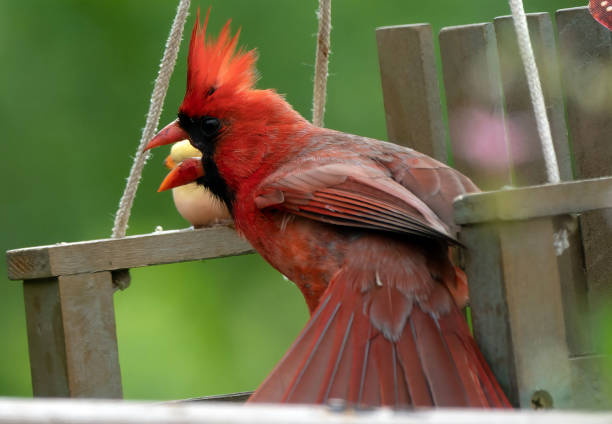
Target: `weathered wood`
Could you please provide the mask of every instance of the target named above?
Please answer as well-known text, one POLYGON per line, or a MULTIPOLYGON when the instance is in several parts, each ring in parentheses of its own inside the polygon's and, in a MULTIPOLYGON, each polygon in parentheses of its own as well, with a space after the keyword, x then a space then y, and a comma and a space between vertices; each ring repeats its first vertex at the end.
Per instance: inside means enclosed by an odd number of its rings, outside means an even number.
POLYGON ((481 189, 488 190, 497 189, 511 183, 509 160, 505 136, 499 62, 494 27, 489 23, 443 28, 439 35, 444 81, 449 122, 449 131, 455 167, 470 177, 481 189))
POLYGON ((608 410, 612 409, 612 385, 611 387, 607 378, 601 376, 610 376, 610 364, 612 364, 612 358, 609 356, 597 355, 587 355, 570 358, 570 365, 572 373, 573 395, 573 400, 575 405, 579 405, 581 409, 587 409, 592 410, 596 409, 603 410, 608 410))
POLYGON ((560 49, 559 53, 562 66, 562 82, 566 97, 567 119, 575 161, 577 178, 591 178, 612 175, 612 145, 609 141, 612 133, 612 73, 612 33, 594 20, 586 7, 558 10, 556 16, 560 49))
POLYGON ((248 243, 239 237, 233 229, 225 226, 217 226, 210 228, 166 231, 115 239, 107 239, 70 243, 61 243, 54 245, 13 250, 7 252, 8 275, 13 281, 101 271, 108 271, 152 265, 239 255, 254 252, 248 243))
MULTIPOLYGON (((612 175, 612 146, 610 142, 612 131, 612 43, 612 33, 598 23, 590 16, 587 7, 559 10, 556 15, 562 68, 562 81, 566 99, 567 118, 575 164, 576 178, 589 178, 612 175)), ((581 226, 590 302, 593 309, 609 308, 612 301, 612 210, 585 213, 581 218, 581 226)))
POLYGON ((514 349, 514 356, 521 407, 532 406, 532 395, 537 390, 546 390, 551 396, 555 407, 565 408, 572 407, 571 388, 567 385, 571 378, 569 363, 569 353, 566 342, 565 323, 562 308, 561 286, 558 272, 556 255, 551 246, 553 240, 554 226, 551 218, 542 218, 519 222, 508 222, 500 225, 501 266, 505 278, 504 285, 509 312, 510 325, 514 349))
POLYGON ((465 227, 461 234, 461 240, 467 247, 466 263, 472 301, 472 314, 474 334, 512 403, 522 407, 533 407, 532 396, 539 390, 549 394, 555 407, 571 407, 571 375, 562 307, 562 300, 556 256, 552 248, 554 229, 551 217, 527 220, 465 227))
POLYGON ((504 278, 500 263, 501 255, 498 231, 495 225, 486 223, 479 225, 468 225, 461 228, 460 240, 468 248, 464 251, 465 267, 469 282, 472 323, 475 337, 482 352, 501 386, 513 405, 519 405, 518 389, 514 359, 512 352, 513 348, 508 309, 503 282, 504 278))
POLYGON ((25 281, 24 291, 34 397, 73 397, 118 398, 122 396, 121 379, 119 366, 113 300, 113 287, 111 272, 98 272, 38 280, 25 281))
POLYGON ((24 294, 31 374, 34 396, 41 396, 70 397, 68 381, 65 346, 59 293, 59 283, 58 278, 43 279, 24 282, 24 294))
MULTIPOLYGON (((513 184, 519 186, 547 183, 546 169, 529 90, 522 61, 520 57, 514 24, 511 16, 495 18, 494 23, 498 47, 505 107, 505 117, 508 145, 513 171, 513 184)), ((562 97, 556 47, 552 21, 548 13, 527 14, 528 27, 538 69, 560 173, 561 179, 565 181, 572 179, 572 173, 563 101, 562 97)))
MULTIPOLYGON (((569 245, 557 258, 562 294, 567 343, 570 356, 583 355, 594 352, 593 339, 590 329, 592 325, 588 302, 588 288, 584 266, 584 258, 582 246, 582 240, 579 223, 579 216, 561 215, 554 218, 555 233, 560 235, 564 230, 567 237, 567 241, 569 245)), ((581 407, 586 407, 581 403, 575 403, 581 407)))
POLYGON ((164 404, 148 402, 108 401, 95 401, 64 399, 49 399, 41 400, 0 398, 0 424, 72 424, 76 423, 91 424, 148 424, 153 423, 176 424, 247 424, 272 424, 289 423, 312 424, 329 423, 346 424, 350 423, 407 424, 427 423, 432 424, 483 423, 516 424, 609 424, 612 419, 612 412, 545 411, 513 410, 512 411, 467 409, 426 409, 414 411, 392 411, 387 408, 380 408, 369 410, 357 410, 335 406, 283 405, 252 405, 238 406, 226 403, 210 403, 164 404))
POLYGON ((429 155, 443 162, 448 162, 445 138, 445 132, 441 108, 432 29, 430 24, 417 24, 377 28, 376 33, 377 43, 388 136, 389 140, 429 155))
POLYGON ((612 207, 612 176, 598 179, 564 182, 559 184, 534 186, 517 188, 459 196, 455 201, 455 221, 459 224, 480 223, 501 220, 517 220, 576 213, 612 207))

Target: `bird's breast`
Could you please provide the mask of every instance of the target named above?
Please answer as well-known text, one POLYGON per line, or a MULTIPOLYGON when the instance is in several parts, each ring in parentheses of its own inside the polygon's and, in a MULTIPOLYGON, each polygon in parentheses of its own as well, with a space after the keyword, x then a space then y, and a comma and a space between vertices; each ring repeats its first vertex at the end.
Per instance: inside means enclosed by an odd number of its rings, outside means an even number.
POLYGON ((275 268, 298 286, 302 292, 311 311, 317 306, 318 300, 327 287, 335 272, 343 263, 347 245, 347 235, 339 232, 332 226, 290 214, 269 210, 261 211, 257 210, 253 215, 245 219, 235 212, 236 227, 262 256, 275 268))

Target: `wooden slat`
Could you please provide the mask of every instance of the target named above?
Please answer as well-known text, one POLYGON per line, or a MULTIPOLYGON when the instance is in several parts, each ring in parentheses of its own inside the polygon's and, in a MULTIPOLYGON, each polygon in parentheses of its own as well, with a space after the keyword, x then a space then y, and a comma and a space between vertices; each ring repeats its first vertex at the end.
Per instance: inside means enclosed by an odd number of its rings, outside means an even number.
POLYGON ((431 424, 484 423, 515 424, 609 424, 612 419, 612 412, 551 411, 512 410, 508 411, 470 408, 462 409, 423 409, 415 411, 392 411, 387 408, 379 408, 368 410, 355 410, 351 408, 337 408, 325 405, 314 406, 306 405, 234 405, 226 403, 214 403, 162 404, 149 402, 72 400, 68 399, 51 399, 41 400, 0 398, 0 424, 72 424, 76 423, 89 424, 147 424, 154 423, 177 424, 236 424, 257 423, 278 424, 282 423, 319 424, 324 423, 349 424, 353 423, 402 424, 426 423, 431 424))
POLYGON ((441 107, 432 30, 430 24, 417 24, 377 28, 376 33, 377 43, 388 136, 389 140, 429 155, 443 162, 448 162, 444 126, 441 107))
POLYGON ((560 408, 574 407, 571 388, 571 373, 568 360, 569 354, 566 342, 565 323, 562 308, 561 286, 558 271, 556 255, 550 245, 553 238, 554 226, 551 218, 541 218, 520 222, 508 222, 500 225, 501 267, 505 278, 504 287, 508 306, 514 358, 521 406, 526 407, 532 406, 531 402, 532 396, 536 390, 546 390, 552 397, 554 406, 560 408))
MULTIPOLYGON (((528 86, 523 65, 521 60, 512 16, 497 17, 494 22, 500 60, 500 66, 504 96, 507 137, 513 171, 513 184, 519 186, 547 183, 546 169, 528 86)), ((565 119, 565 114, 560 84, 560 79, 554 33, 551 19, 548 13, 527 14, 528 27, 542 86, 546 107, 560 172, 561 179, 565 181, 573 179, 565 119)))
POLYGON ((38 280, 25 281, 24 293, 34 397, 50 397, 121 398, 122 393, 117 344, 113 300, 113 286, 110 272, 98 272, 38 280))
MULTIPOLYGON (((569 246, 557 257, 561 285, 568 349, 571 356, 590 354, 594 351, 592 332, 592 324, 588 302, 588 288, 584 264, 584 259, 581 234, 579 224, 579 217, 572 215, 560 215, 553 219, 555 233, 566 232, 569 246)), ((581 407, 585 404, 578 403, 581 407)))
MULTIPOLYGON (((560 10, 556 14, 562 69, 562 79, 566 100, 568 126, 572 143, 577 178, 589 178, 612 175, 612 112, 612 33, 594 20, 590 15, 586 7, 560 10)), ((590 302, 594 308, 608 308, 612 297, 612 209, 587 213, 581 217, 581 226, 590 302)))
POLYGON ((249 244, 237 235, 233 229, 225 226, 217 226, 210 228, 166 231, 117 239, 107 239, 70 243, 62 243, 54 245, 13 250, 7 251, 8 277, 13 280, 41 278, 90 272, 118 270, 152 265, 239 255, 254 252, 249 244))
MULTIPOLYGON (((507 136, 513 170, 513 185, 520 186, 542 184, 548 182, 545 163, 524 68, 521 60, 512 16, 505 16, 494 19, 499 52, 504 95, 507 136)), ((527 14, 528 27, 538 69, 561 177, 565 181, 572 180, 572 171, 562 95, 555 37, 551 18, 548 13, 527 14)), ((561 278, 564 312, 569 350, 574 355, 592 352, 591 340, 585 328, 589 328, 586 277, 583 270, 583 252, 577 218, 568 218, 573 231, 569 232, 569 246, 558 258, 559 273, 561 278)), ((568 220, 555 221, 555 231, 567 230, 568 220)), ((555 199, 543 199, 552 203, 555 199)))
POLYGON ((560 50, 559 51, 562 66, 563 86, 566 96, 567 119, 570 133, 578 178, 591 178, 612 175, 612 144, 609 139, 612 132, 612 55, 612 33, 593 19, 587 7, 558 10, 556 15, 560 50))
POLYGON ((612 207, 612 177, 565 182, 559 184, 534 186, 517 188, 459 196, 455 201, 455 221, 459 224, 468 224, 488 222, 492 221, 517 220, 548 216, 562 215, 612 207))
POLYGON ((67 374, 66 356, 59 293, 59 282, 57 277, 30 281, 24 284, 24 294, 30 363, 33 391, 34 396, 51 397, 66 397, 70 396, 67 374))
POLYGON ((532 397, 537 390, 544 390, 551 396, 555 407, 572 407, 571 376, 562 307, 562 301, 556 255, 551 247, 554 229, 551 217, 530 220, 463 227, 460 240, 467 245, 466 264, 472 302, 472 314, 474 334, 512 403, 517 406, 532 407, 532 397))
POLYGON ((508 308, 503 284, 504 278, 501 267, 500 260, 501 256, 498 232, 494 224, 486 224, 464 226, 460 233, 460 240, 468 248, 464 251, 465 267, 469 282, 472 323, 475 337, 482 352, 501 386, 511 402, 515 406, 519 404, 518 390, 515 365, 512 353, 513 349, 508 308))
POLYGON ((511 183, 509 163, 503 119, 503 106, 499 65, 495 32, 492 24, 484 23, 464 26, 443 28, 439 36, 445 89, 448 112, 450 140, 453 153, 454 166, 472 179, 481 189, 488 190, 497 189, 511 183))
POLYGON ((577 357, 570 358, 570 365, 572 372, 572 377, 574 388, 573 393, 574 403, 582 409, 597 410, 610 410, 612 407, 612 387, 609 380, 610 372, 610 366, 612 363, 612 357, 601 355, 586 355, 577 357))

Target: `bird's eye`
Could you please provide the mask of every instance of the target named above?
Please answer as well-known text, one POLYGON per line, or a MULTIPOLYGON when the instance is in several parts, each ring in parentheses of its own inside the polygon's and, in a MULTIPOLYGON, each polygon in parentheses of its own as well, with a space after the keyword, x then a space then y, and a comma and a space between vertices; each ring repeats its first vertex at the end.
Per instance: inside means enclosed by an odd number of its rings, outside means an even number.
POLYGON ((211 117, 205 117, 201 123, 201 127, 203 132, 207 137, 211 137, 215 136, 220 128, 221 124, 217 118, 211 117))

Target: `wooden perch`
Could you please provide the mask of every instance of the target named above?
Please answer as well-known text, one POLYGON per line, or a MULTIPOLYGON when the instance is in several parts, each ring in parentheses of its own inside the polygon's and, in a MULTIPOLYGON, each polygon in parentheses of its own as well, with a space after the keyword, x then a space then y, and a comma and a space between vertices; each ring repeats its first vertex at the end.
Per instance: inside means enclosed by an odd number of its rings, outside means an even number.
POLYGON ((217 226, 209 228, 163 231, 143 235, 52 245, 7 251, 8 274, 10 279, 23 280, 33 391, 36 396, 121 398, 122 394, 113 299, 113 288, 117 271, 144 266, 223 257, 251 253, 252 247, 227 226, 217 226))
POLYGON ((60 243, 53 245, 11 250, 7 252, 8 277, 13 280, 23 280, 102 271, 110 271, 162 264, 223 257, 253 253, 251 246, 243 239, 239 237, 233 229, 222 225, 208 228, 163 231, 149 234, 130 236, 124 238, 108 239, 69 243, 60 243))

